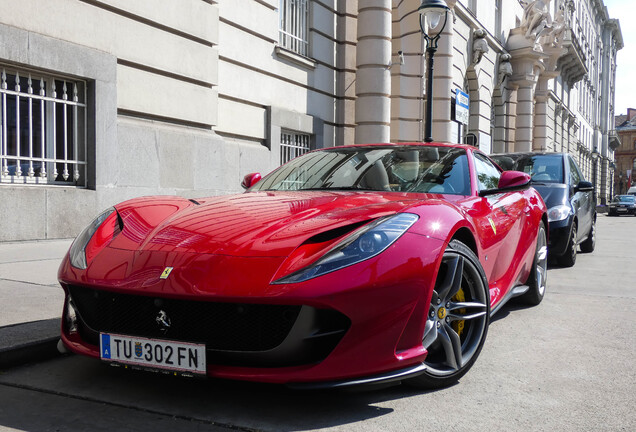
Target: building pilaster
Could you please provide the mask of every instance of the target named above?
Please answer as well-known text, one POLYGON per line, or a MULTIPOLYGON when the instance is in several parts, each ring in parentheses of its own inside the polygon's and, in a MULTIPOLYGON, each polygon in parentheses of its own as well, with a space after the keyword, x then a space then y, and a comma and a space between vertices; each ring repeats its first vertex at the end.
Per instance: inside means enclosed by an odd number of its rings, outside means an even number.
POLYGON ((391 84, 390 70, 389 66, 391 62, 392 19, 392 4, 390 0, 358 0, 358 10, 356 64, 357 70, 356 74, 355 139, 356 143, 390 142, 390 130, 391 112, 390 108, 391 84))
POLYGON ((521 28, 511 29, 511 35, 508 41, 508 48, 511 55, 511 63, 513 67, 513 74, 510 78, 510 83, 518 87, 517 95, 516 130, 514 152, 533 151, 535 111, 535 91, 540 76, 545 69, 542 60, 547 57, 532 40, 526 38, 521 28))

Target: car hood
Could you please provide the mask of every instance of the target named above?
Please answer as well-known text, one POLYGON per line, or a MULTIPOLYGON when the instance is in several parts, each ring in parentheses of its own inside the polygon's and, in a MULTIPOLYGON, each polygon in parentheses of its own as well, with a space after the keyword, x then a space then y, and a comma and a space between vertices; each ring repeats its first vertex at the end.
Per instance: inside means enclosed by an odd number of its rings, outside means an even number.
POLYGON ((548 209, 559 205, 563 205, 569 202, 568 197, 569 192, 568 188, 565 184, 551 183, 532 183, 532 185, 539 193, 542 197, 548 209))
POLYGON ((285 257, 301 244, 316 235, 339 237, 371 220, 400 212, 422 199, 408 194, 356 192, 303 191, 299 192, 260 192, 218 197, 197 201, 180 198, 148 198, 129 201, 116 207, 123 224, 122 233, 113 240, 109 247, 128 250, 202 253, 244 257, 285 257))

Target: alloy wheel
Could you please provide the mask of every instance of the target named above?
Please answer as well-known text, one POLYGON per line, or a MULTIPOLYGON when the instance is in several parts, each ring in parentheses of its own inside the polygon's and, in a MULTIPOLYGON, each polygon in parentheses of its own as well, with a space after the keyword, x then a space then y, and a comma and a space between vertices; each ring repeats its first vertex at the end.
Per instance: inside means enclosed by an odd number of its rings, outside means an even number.
POLYGON ((449 249, 444 254, 427 319, 422 343, 429 353, 426 359, 427 374, 437 377, 446 377, 465 372, 477 356, 485 338, 488 323, 489 307, 487 288, 477 263, 455 250, 449 249))
POLYGON ((541 225, 537 241, 537 247, 535 260, 536 282, 537 290, 540 296, 544 295, 546 287, 548 262, 547 241, 545 231, 541 225))

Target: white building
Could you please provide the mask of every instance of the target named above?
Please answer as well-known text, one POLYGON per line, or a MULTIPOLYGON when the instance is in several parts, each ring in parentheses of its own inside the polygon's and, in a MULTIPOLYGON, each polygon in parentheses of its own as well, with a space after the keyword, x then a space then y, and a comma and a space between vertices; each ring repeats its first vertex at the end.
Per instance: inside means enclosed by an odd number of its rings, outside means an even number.
MULTIPOLYGON (((266 172, 309 148, 364 142, 421 141, 424 95, 424 45, 419 27, 418 0, 60 0, 11 2, 0 0, 0 66, 2 76, 0 90, 0 241, 72 237, 100 210, 122 200, 140 195, 175 194, 191 197, 238 192, 241 176, 254 171, 266 172)), ((603 157, 597 178, 602 193, 612 146, 615 53, 623 46, 617 21, 609 19, 601 0, 560 0, 533 2, 540 9, 528 14, 517 0, 449 0, 451 13, 435 57, 433 136, 438 141, 469 141, 489 152, 538 149, 573 152, 592 178, 591 156, 595 148, 603 157), (470 120, 464 125, 452 119, 457 89, 470 95, 470 120), (530 17, 541 17, 529 30, 530 17)))

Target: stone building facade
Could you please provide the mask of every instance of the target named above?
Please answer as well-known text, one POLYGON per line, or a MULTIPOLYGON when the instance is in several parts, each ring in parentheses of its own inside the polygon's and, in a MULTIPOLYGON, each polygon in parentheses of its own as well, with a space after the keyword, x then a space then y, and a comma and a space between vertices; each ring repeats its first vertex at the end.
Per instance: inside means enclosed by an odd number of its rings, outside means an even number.
POLYGON ((615 150, 615 163, 614 184, 613 189, 615 194, 626 194, 629 188, 636 185, 636 109, 629 108, 626 115, 616 116, 616 131, 621 143, 619 147, 615 150))
POLYGON ((3 75, 0 98, 0 139, 0 241, 73 237, 102 209, 128 198, 145 195, 172 194, 192 197, 240 192, 240 178, 251 171, 268 172, 305 148, 345 142, 343 127, 336 128, 337 105, 342 103, 344 90, 338 90, 348 48, 336 39, 356 36, 337 34, 336 29, 355 19, 355 14, 339 13, 348 2, 295 0, 59 0, 11 2, 0 0, 0 71, 3 75))
POLYGON ((257 171, 267 173, 293 156, 313 148, 354 143, 422 140, 425 98, 433 97, 433 138, 438 141, 469 142, 489 153, 527 150, 568 151, 575 155, 589 178, 595 180, 602 200, 612 176, 608 161, 613 158, 613 100, 616 51, 622 47, 619 22, 610 18, 601 0, 447 0, 451 10, 435 59, 433 95, 425 95, 424 44, 419 25, 419 0, 90 0, 23 0, 18 7, 6 0, 0 0, 0 67, 2 71, 0 130, 0 241, 72 237, 99 211, 127 198, 144 195, 173 194, 192 197, 239 192, 242 175, 257 171), (460 91, 470 96, 470 111, 466 124, 455 120, 455 101, 460 91))

